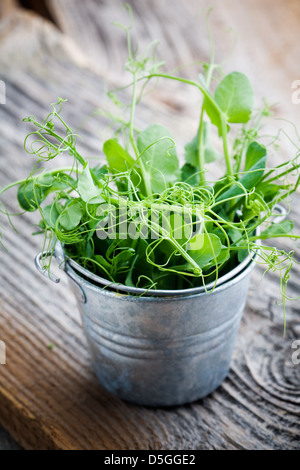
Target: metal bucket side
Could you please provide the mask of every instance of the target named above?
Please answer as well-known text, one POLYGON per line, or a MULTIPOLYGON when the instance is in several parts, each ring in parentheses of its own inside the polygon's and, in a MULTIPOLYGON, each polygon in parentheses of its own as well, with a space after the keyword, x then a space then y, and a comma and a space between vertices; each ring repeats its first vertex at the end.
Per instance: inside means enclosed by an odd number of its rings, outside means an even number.
POLYGON ((93 357, 96 373, 103 386, 111 392, 123 399, 137 404, 151 406, 172 406, 191 402, 206 396, 219 386, 228 373, 234 344, 245 303, 251 272, 254 265, 253 260, 244 271, 234 278, 218 287, 212 292, 179 297, 139 297, 114 293, 94 285, 82 277, 66 262, 65 269, 72 281, 72 287, 78 301, 83 324, 93 357))

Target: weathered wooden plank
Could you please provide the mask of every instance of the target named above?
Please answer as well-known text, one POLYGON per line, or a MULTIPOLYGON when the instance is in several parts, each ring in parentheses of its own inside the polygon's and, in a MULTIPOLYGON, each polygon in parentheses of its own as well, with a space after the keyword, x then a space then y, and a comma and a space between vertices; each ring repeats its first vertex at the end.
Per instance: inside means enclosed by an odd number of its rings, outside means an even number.
POLYGON ((2 0, 1 4, 0 5, 0 18, 1 18, 10 13, 14 10, 19 6, 17 0, 2 0))
MULTIPOLYGON (((211 28, 215 43, 216 63, 224 63, 225 72, 235 68, 247 74, 252 82, 259 97, 265 97, 270 103, 277 102, 277 115, 292 119, 300 124, 298 107, 291 102, 291 83, 299 77, 298 61, 299 49, 299 33, 300 3, 296 0, 243 0, 227 0, 225 4, 219 0, 212 0, 209 4, 204 0, 189 0, 184 2, 169 0, 148 0, 144 1, 132 0, 130 4, 134 14, 133 38, 140 46, 141 52, 151 41, 160 40, 159 54, 166 62, 166 70, 173 70, 186 65, 177 72, 192 78, 197 77, 201 68, 199 61, 209 61, 209 42, 205 24, 205 18, 208 6, 213 8, 210 18, 211 28)), ((69 35, 84 53, 106 76, 116 77, 120 81, 127 49, 124 33, 120 28, 111 25, 115 21, 129 25, 128 13, 123 7, 123 0, 91 0, 84 2, 77 0, 45 0, 56 22, 64 33, 69 35)), ((186 99, 187 90, 182 92, 182 87, 168 83, 165 87, 162 82, 157 92, 159 99, 187 114, 191 113, 190 100, 186 99)))
POLYGON ((20 446, 16 443, 7 431, 5 431, 1 426, 0 431, 0 450, 21 450, 20 446))
POLYGON ((24 8, 35 11, 35 12, 43 17, 53 21, 53 19, 51 13, 48 8, 47 3, 43 0, 19 0, 19 4, 24 8))
MULTIPOLYGON (((0 279, 0 336, 7 344, 7 365, 0 367, 0 421, 25 448, 76 449, 299 449, 299 399, 299 367, 291 362, 291 341, 300 334, 297 324, 300 304, 290 304, 287 309, 288 331, 286 338, 282 338, 282 314, 275 304, 278 281, 277 276, 270 276, 261 283, 262 270, 257 268, 254 273, 246 309, 229 376, 222 386, 209 397, 193 404, 169 409, 149 409, 127 404, 113 397, 99 386, 91 368, 90 359, 74 299, 64 277, 59 287, 38 276, 33 265, 33 258, 40 247, 40 241, 30 235, 33 230, 31 217, 24 215, 16 221, 17 235, 2 216, 1 221, 6 227, 4 241, 9 251, 1 251, 0 279), (50 343, 56 344, 52 351, 47 347, 50 343)), ((80 148, 88 155, 100 158, 100 141, 97 137, 104 120, 95 117, 83 122, 82 116, 89 116, 97 105, 102 104, 103 78, 100 73, 66 37, 49 24, 29 14, 17 13, 0 26, 0 68, 7 87, 7 104, 1 107, 0 152, 0 186, 24 175, 32 166, 31 158, 25 156, 21 146, 28 128, 20 122, 22 117, 33 114, 43 117, 48 109, 48 104, 58 96, 71 98, 64 111, 65 118, 76 128, 80 126, 80 134, 84 137, 80 148)), ((159 111, 166 125, 174 121, 175 109, 162 102, 158 93, 156 98, 139 109, 140 124, 157 117, 159 111)), ((175 130, 182 139, 189 134, 193 119, 183 110, 176 114, 175 130)), ((299 195, 290 214, 295 221, 299 232, 299 195)), ((12 196, 7 194, 4 201, 9 210, 16 211, 17 207, 12 196)), ((294 284, 291 291, 299 294, 299 286, 294 284)))

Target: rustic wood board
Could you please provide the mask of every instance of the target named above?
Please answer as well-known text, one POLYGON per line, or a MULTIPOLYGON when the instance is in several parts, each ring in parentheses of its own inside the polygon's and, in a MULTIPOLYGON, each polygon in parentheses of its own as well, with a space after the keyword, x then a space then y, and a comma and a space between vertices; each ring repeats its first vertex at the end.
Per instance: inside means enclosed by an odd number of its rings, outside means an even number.
MULTIPOLYGON (((229 375, 219 389, 205 399, 189 405, 167 409, 150 409, 125 403, 113 397, 99 385, 93 372, 75 301, 63 276, 59 287, 38 276, 33 263, 34 256, 40 249, 40 239, 32 237, 32 218, 25 215, 15 221, 17 234, 8 226, 3 216, 0 222, 7 227, 3 238, 8 251, 1 250, 0 279, 0 339, 7 343, 7 365, 0 365, 0 422, 22 446, 30 449, 300 449, 300 366, 291 364, 291 340, 300 338, 299 317, 299 303, 289 303, 287 310, 287 336, 283 338, 282 310, 276 304, 279 278, 271 274, 261 282, 262 270, 258 267, 254 272, 246 308, 229 375), (51 342, 56 346, 51 350, 47 347, 51 342)), ((101 141, 101 117, 91 118, 82 123, 81 113, 89 117, 96 106, 104 105, 101 100, 104 84, 105 70, 95 66, 93 56, 88 59, 79 46, 48 23, 28 13, 17 11, 2 21, 0 28, 0 70, 7 89, 7 104, 0 107, 0 186, 22 176, 32 168, 32 161, 22 150, 23 140, 29 128, 20 119, 30 114, 42 117, 48 112, 48 104, 58 96, 70 98, 63 115, 83 136, 82 149, 86 155, 98 158, 101 141)), ((165 124, 174 122, 175 109, 158 94, 139 110, 140 123, 151 120, 159 111, 165 124)), ((187 135, 193 122, 185 104, 176 115, 175 130, 180 130, 182 139, 187 135)), ((300 198, 297 194, 291 215, 299 232, 300 198)), ((3 199, 9 211, 16 211, 17 207, 10 193, 3 199)), ((182 2, 172 2, 178 12, 176 26, 180 25, 182 2)), ((295 280, 291 285, 291 295, 299 295, 299 285, 295 280)), ((285 74, 285 82, 295 79, 293 68, 285 74)), ((77 6, 64 19, 71 22, 73 12, 84 2, 72 2, 77 6)), ((195 4, 190 0, 185 8, 195 11, 195 4)), ((144 2, 147 9, 154 3, 159 12, 158 2, 144 2)), ((296 266, 294 279, 299 279, 300 269, 296 266)), ((97 3, 109 7, 109 2, 91 2, 85 4, 97 3)))
MULTIPOLYGON (((208 2, 204 0, 189 0, 184 2, 169 0, 148 0, 144 1, 132 0, 128 3, 133 7, 134 23, 133 37, 140 46, 140 51, 152 41, 159 40, 159 55, 166 61, 166 70, 174 70, 181 67, 178 73, 191 77, 197 77, 199 73, 199 60, 209 60, 209 43, 205 22, 206 11, 212 6, 210 18, 211 31, 214 39, 217 63, 224 63, 224 70, 239 70, 247 74, 254 85, 258 96, 265 97, 271 102, 279 103, 277 110, 278 114, 295 119, 300 125, 299 108, 291 103, 291 83, 299 77, 299 40, 300 4, 298 0, 225 0, 212 0, 208 2)), ((126 44, 123 31, 111 23, 117 21, 128 26, 129 22, 127 11, 123 8, 124 0, 89 0, 85 3, 78 0, 44 0, 60 29, 71 37, 89 60, 106 76, 116 77, 121 80, 120 72, 124 67, 124 57, 126 57, 126 44)), ((168 81, 166 88, 162 82, 157 92, 160 100, 178 108, 187 114, 191 112, 190 102, 180 86, 174 88, 179 92, 173 93, 172 85, 168 81)))

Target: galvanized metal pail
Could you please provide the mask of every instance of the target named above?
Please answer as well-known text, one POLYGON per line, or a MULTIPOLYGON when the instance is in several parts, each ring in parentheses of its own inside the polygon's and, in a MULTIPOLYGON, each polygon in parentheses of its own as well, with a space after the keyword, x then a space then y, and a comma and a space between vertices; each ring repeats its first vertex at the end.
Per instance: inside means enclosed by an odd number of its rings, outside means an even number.
MULTIPOLYGON (((71 286, 77 298, 84 328, 93 357, 96 373, 102 385, 108 390, 122 399, 142 405, 155 406, 171 406, 191 402, 204 397, 217 388, 225 378, 228 372, 235 341, 244 307, 251 273, 255 262, 249 258, 234 271, 220 280, 216 288, 210 293, 203 292, 203 287, 181 291, 157 291, 158 295, 143 295, 121 294, 102 285, 104 280, 86 271, 74 262, 65 260, 61 245, 57 244, 55 253, 58 260, 71 280, 71 286)), ((47 253, 36 256, 36 264, 39 270, 44 273, 41 260, 47 253)))

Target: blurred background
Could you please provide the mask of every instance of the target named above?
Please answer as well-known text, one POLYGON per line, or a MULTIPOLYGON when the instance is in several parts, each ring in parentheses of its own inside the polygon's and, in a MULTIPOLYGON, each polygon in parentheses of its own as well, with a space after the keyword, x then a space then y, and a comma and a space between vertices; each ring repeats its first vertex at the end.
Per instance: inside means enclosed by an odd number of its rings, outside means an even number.
MULTIPOLYGON (((105 90, 128 82, 128 77, 123 68, 128 55, 124 30, 111 23, 116 22, 129 25, 129 17, 122 0, 87 0, 83 2, 76 0, 0 0, 0 44, 1 54, 0 61, 2 80, 6 81, 7 105, 0 112, 1 123, 7 120, 6 112, 20 120, 30 114, 47 112, 49 104, 59 96, 69 99, 65 112, 72 117, 71 123, 73 128, 79 128, 85 142, 85 154, 100 156, 103 120, 90 118, 95 109, 106 110, 105 90)), ((189 0, 185 1, 131 0, 130 4, 134 15, 133 42, 142 52, 152 41, 159 40, 158 56, 166 63, 162 71, 172 71, 195 80, 202 69, 201 62, 209 60, 209 36, 206 25, 207 12, 211 7, 210 22, 211 35, 214 42, 216 63, 223 64, 224 73, 235 70, 245 73, 254 86, 257 107, 265 97, 269 103, 274 104, 275 117, 282 117, 292 121, 298 126, 300 122, 298 105, 292 103, 293 84, 299 77, 299 37, 300 3, 296 0, 245 0, 241 2, 237 0, 189 0)), ((141 122, 154 122, 159 114, 159 122, 168 126, 177 138, 179 147, 186 139, 190 140, 196 132, 199 109, 199 94, 191 87, 185 87, 175 82, 160 82, 155 90, 145 98, 137 118, 141 122)), ((21 142, 28 128, 21 125, 18 131, 21 142)), ((275 129, 283 125, 274 120, 272 125, 275 129)))
MULTIPOLYGON (((128 77, 124 71, 124 64, 127 58, 127 50, 124 31, 111 23, 117 22, 129 25, 128 13, 123 7, 124 1, 118 0, 0 0, 0 80, 5 83, 5 104, 0 104, 0 186, 24 175, 34 165, 30 158, 24 158, 23 141, 28 129, 20 120, 33 113, 43 119, 49 109, 49 104, 59 96, 68 99, 64 114, 73 128, 79 128, 83 139, 83 151, 92 158, 101 158, 103 117, 94 115, 95 109, 109 110, 104 91, 108 88, 123 85, 128 77)), ((277 103, 274 108, 275 118, 269 126, 273 133, 283 124, 275 119, 282 116, 300 126, 300 104, 292 101, 293 83, 300 78, 300 0, 190 0, 129 0, 134 16, 133 40, 143 50, 151 41, 160 40, 158 54, 165 62, 164 71, 175 71, 191 79, 196 79, 201 71, 201 61, 209 61, 209 37, 205 20, 208 8, 212 7, 210 26, 215 45, 216 63, 223 63, 225 73, 234 70, 244 72, 253 83, 258 106, 265 97, 271 103, 277 103)), ((168 126, 177 138, 179 147, 196 134, 198 113, 198 97, 192 89, 173 83, 160 82, 151 95, 146 96, 139 110, 137 119, 142 124, 156 121, 168 126)), ((0 449, 14 448, 15 444, 5 432, 0 429, 0 449)), ((291 149, 287 141, 283 144, 282 157, 287 158, 291 149)))

